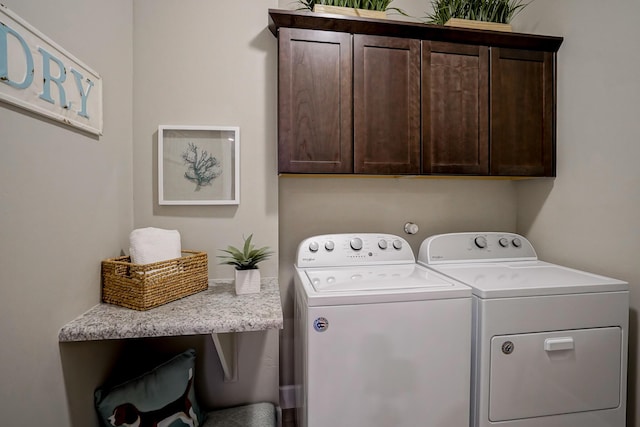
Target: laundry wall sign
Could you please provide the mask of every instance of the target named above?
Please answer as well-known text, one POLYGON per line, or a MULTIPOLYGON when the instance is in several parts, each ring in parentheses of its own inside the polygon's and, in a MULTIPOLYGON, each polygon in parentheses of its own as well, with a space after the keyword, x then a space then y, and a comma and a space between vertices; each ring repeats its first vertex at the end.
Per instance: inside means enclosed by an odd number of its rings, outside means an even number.
POLYGON ((102 135, 103 126, 102 97, 102 81, 99 75, 58 45, 4 6, 0 4, 0 100, 81 129, 96 135, 102 135))

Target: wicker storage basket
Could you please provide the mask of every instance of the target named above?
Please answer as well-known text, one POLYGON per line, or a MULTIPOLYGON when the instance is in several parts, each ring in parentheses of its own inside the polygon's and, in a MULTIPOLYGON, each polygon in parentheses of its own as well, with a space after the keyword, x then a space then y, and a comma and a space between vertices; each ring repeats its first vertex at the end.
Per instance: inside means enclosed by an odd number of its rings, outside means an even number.
POLYGON ((182 250, 183 257, 149 264, 141 265, 131 263, 129 256, 123 256, 102 261, 102 301, 137 310, 147 310, 207 289, 208 285, 208 261, 206 252, 188 251, 182 250))

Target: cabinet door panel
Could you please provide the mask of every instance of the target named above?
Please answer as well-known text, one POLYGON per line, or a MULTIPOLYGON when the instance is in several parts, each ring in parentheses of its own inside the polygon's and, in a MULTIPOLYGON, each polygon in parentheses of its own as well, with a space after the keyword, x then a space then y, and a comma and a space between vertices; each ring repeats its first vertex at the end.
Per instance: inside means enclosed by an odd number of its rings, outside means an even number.
POLYGON ((355 173, 386 174, 416 174, 420 171, 420 42, 416 40, 376 36, 354 35, 354 139, 355 157, 355 173))
POLYGON ((422 75, 423 173, 466 174, 485 175, 489 173, 489 158, 488 135, 489 125, 488 110, 489 106, 488 71, 488 48, 483 46, 466 45, 440 42, 422 41, 422 75))
POLYGON ((351 34, 322 31, 281 28, 279 35, 279 127, 279 150, 278 154, 279 172, 302 173, 353 173, 352 126, 352 67, 351 34))
POLYGON ((554 53, 544 52, 496 48, 491 49, 491 175, 529 176, 555 176, 555 123, 555 94, 554 53))

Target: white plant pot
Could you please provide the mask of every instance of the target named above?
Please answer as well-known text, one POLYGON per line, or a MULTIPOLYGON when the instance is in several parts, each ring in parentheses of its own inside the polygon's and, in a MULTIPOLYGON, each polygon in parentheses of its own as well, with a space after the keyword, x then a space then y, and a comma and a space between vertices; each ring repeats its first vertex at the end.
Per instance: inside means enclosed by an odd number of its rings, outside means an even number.
POLYGON ((260 293, 260 287, 261 277, 259 269, 252 269, 248 270, 235 270, 235 284, 236 294, 238 295, 256 293, 260 293))

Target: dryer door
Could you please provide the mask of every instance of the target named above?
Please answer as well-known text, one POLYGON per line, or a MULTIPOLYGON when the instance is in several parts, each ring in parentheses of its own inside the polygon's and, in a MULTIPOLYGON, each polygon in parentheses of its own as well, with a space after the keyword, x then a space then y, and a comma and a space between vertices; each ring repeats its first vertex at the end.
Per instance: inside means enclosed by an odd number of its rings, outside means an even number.
POLYGON ((621 358, 622 330, 618 327, 601 328, 498 336, 494 336, 491 341, 490 397, 489 419, 494 422, 595 410, 615 408, 620 405, 621 358))

